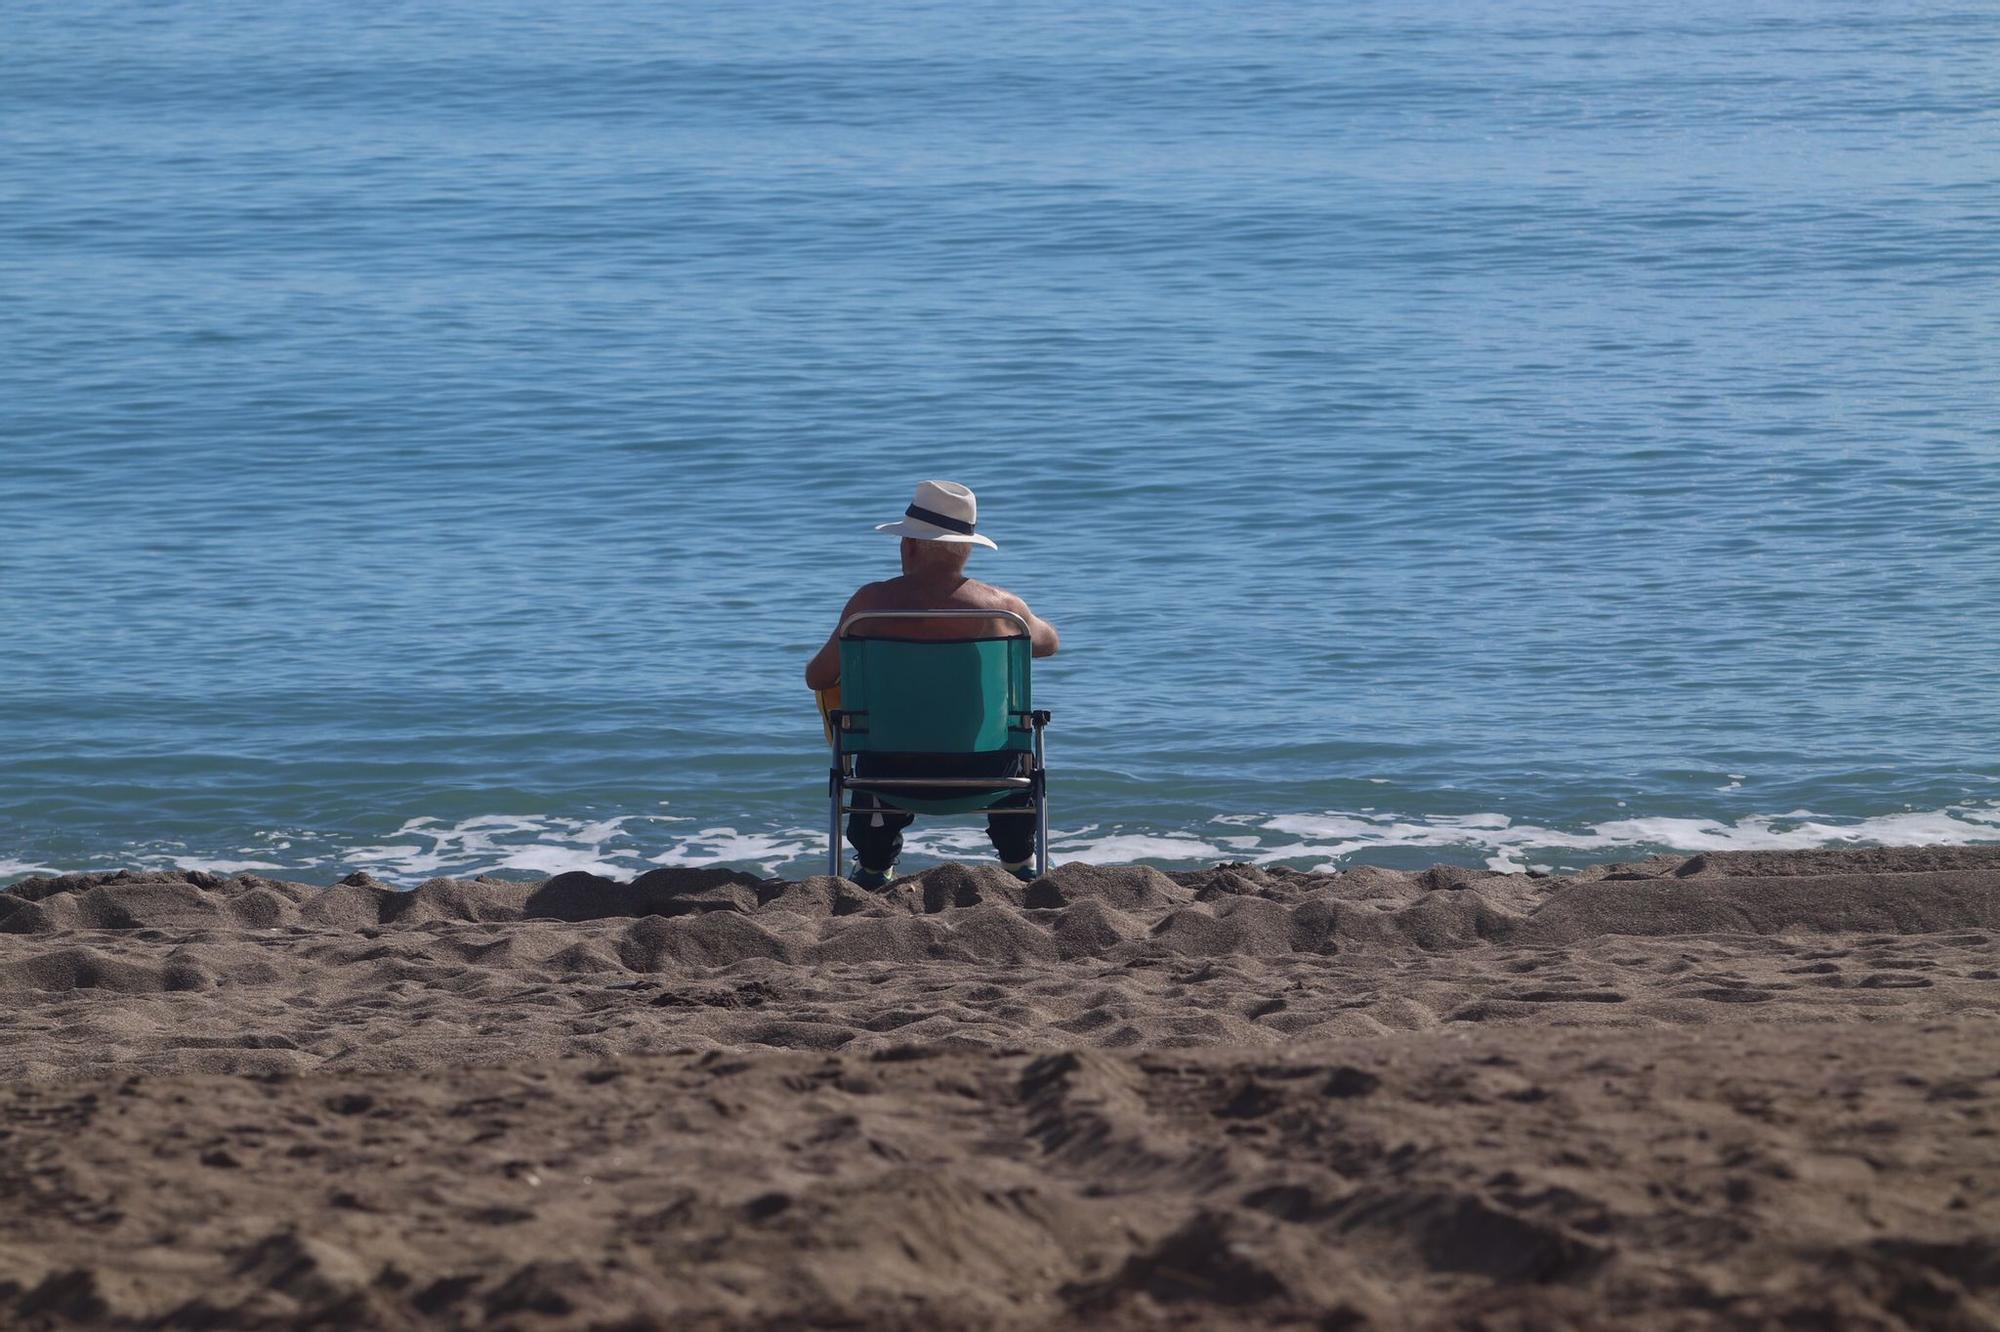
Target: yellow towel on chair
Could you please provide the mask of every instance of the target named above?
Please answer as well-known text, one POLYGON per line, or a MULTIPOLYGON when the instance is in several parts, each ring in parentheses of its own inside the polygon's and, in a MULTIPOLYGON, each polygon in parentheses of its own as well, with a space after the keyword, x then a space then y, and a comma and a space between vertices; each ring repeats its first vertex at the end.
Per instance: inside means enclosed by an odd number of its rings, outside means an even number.
POLYGON ((837 684, 832 687, 816 691, 816 696, 822 719, 823 731, 829 747, 833 744, 833 731, 829 714, 831 710, 839 708, 841 704, 841 689, 837 684))

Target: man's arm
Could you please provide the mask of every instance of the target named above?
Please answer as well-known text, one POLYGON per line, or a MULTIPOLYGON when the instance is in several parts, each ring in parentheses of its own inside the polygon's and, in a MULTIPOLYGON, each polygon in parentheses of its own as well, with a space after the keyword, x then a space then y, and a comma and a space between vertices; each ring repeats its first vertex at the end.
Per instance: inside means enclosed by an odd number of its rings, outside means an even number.
POLYGON ((849 615, 862 608, 868 588, 864 587, 849 598, 844 606, 833 632, 807 665, 805 675, 807 686, 816 691, 831 688, 839 683, 839 624, 849 615))
POLYGON ((1053 625, 1035 615, 1023 599, 1009 593, 1009 598, 1012 603, 1009 608, 1025 618, 1030 626, 1031 656, 1038 658, 1052 656, 1058 651, 1060 644, 1058 632, 1053 625))

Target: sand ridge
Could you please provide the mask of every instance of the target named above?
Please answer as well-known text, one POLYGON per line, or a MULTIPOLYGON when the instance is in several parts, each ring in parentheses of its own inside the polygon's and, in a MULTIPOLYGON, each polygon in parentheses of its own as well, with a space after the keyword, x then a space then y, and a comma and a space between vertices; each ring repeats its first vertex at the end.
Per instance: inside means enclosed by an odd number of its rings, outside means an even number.
POLYGON ((440 879, 401 893, 359 875, 330 888, 192 873, 133 873, 27 880, 0 895, 0 1076, 43 1080, 111 1066, 157 1072, 302 1072, 315 1067, 398 1068, 732 1046, 867 1050, 914 1042, 987 1047, 1266 1045, 1484 1024, 1650 1026, 1732 1021, 1837 1022, 1999 1012, 2000 848, 1949 848, 1893 854, 1868 851, 1654 861, 1559 879, 1455 868, 1314 875, 1231 866, 1176 876, 1145 868, 1064 867, 1028 886, 989 866, 941 865, 876 896, 843 880, 765 881, 723 870, 660 870, 624 884, 573 873, 537 883, 440 879))
POLYGON ((400 893, 359 875, 330 888, 206 874, 132 873, 27 880, 0 897, 0 1318, 6 1326, 666 1328, 696 1326, 1989 1327, 2000 1317, 2000 847, 1671 856, 1557 879, 1452 868, 1311 875, 1229 865, 1189 874, 1071 865, 1026 886, 989 867, 941 865, 880 896, 839 880, 769 881, 721 870, 662 870, 638 879, 440 880, 400 893))

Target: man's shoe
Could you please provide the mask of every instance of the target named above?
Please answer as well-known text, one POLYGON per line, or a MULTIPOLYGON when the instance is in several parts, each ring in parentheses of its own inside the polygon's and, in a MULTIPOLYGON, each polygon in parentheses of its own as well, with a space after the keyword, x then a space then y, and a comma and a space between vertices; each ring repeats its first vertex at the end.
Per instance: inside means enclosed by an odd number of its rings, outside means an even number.
POLYGON ((893 865, 883 870, 874 870, 858 866, 849 877, 853 883, 862 888, 873 891, 878 891, 888 885, 895 875, 895 870, 893 865))
POLYGON ((1023 883, 1031 883, 1037 878, 1028 860, 1016 863, 1007 863, 1003 862, 1001 867, 1023 883))

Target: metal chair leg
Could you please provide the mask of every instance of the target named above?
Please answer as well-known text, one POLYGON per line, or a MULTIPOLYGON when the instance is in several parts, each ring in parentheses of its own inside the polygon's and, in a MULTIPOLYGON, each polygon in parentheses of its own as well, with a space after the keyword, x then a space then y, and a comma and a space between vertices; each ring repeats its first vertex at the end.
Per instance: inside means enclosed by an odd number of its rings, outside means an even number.
POLYGON ((829 774, 830 802, 829 835, 829 875, 837 879, 843 876, 840 817, 841 792, 838 769, 829 774))
POLYGON ((1045 877, 1049 871, 1048 854, 1048 829, 1046 787, 1037 795, 1036 828, 1036 878, 1045 877))
POLYGON ((1035 764, 1036 878, 1045 877, 1049 871, 1048 842, 1048 812, 1045 755, 1045 742, 1041 727, 1037 726, 1034 738, 1035 764))

